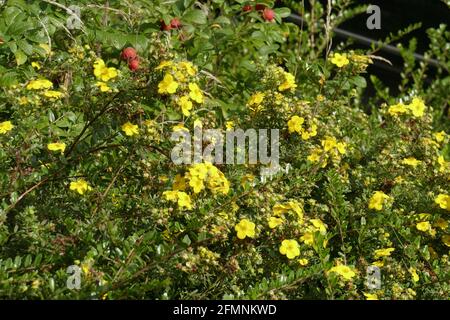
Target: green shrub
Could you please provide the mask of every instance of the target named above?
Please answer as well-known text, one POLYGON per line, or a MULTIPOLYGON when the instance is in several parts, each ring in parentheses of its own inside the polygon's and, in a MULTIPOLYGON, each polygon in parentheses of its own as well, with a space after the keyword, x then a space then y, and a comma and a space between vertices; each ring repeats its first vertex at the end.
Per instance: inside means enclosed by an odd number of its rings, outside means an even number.
MULTIPOLYGON (((438 44, 449 40, 445 26, 428 32, 432 40, 429 55, 443 63, 430 87, 423 84, 426 65, 406 67, 400 95, 392 96, 379 79, 372 77, 378 93, 370 101, 370 114, 362 101, 367 67, 377 58, 374 52, 354 52, 343 48, 327 54, 328 40, 324 33, 314 32, 317 43, 308 46, 308 32, 281 20, 290 13, 287 8, 276 9, 276 22, 265 22, 259 11, 243 12, 241 7, 250 1, 177 1, 171 5, 163 1, 134 1, 132 6, 113 0, 107 8, 100 1, 79 1, 82 13, 80 29, 68 30, 64 25, 67 14, 63 2, 43 1, 31 5, 19 0, 6 2, 0 14, 11 18, 0 20, 0 167, 0 296, 5 298, 56 299, 121 299, 126 298, 179 299, 449 299, 450 210, 448 129, 448 55, 438 44), (233 165, 213 164, 175 165, 171 159, 173 130, 187 130, 192 133, 198 125, 205 129, 280 129, 280 170, 271 179, 261 180, 262 163, 233 165), (133 72, 120 57, 123 48, 132 46, 138 51, 139 67, 133 72), (67 267, 75 265, 81 269, 81 289, 69 290, 67 267), (370 265, 381 270, 381 289, 370 289, 366 283, 370 265), (161 19, 168 26, 173 17, 179 17, 184 27, 161 32, 161 19)), ((327 10, 317 5, 315 21, 324 21, 327 10)), ((360 7, 342 8, 345 18, 361 12, 360 7)), ((332 16, 333 26, 344 21, 332 16)), ((405 49, 402 53, 407 61, 411 53, 405 49)))

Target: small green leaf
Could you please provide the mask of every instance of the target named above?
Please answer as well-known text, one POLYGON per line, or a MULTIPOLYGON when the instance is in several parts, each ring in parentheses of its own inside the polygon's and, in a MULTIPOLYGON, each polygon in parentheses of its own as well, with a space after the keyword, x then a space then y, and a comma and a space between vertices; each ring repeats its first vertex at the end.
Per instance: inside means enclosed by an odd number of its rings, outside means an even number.
POLYGON ((27 57, 23 51, 19 50, 18 50, 13 54, 15 54, 16 62, 18 66, 23 64, 27 61, 27 57))

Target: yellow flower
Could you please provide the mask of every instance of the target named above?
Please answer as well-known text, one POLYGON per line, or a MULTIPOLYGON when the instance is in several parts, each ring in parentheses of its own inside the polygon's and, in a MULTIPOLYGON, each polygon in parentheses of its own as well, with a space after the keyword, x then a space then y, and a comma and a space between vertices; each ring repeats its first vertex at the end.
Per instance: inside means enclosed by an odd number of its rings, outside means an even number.
POLYGON ((438 163, 440 167, 439 170, 441 172, 445 172, 447 168, 449 165, 449 164, 445 159, 443 155, 440 155, 437 160, 438 163))
POLYGON ((299 203, 295 201, 289 201, 288 203, 284 204, 280 204, 278 203, 274 205, 273 210, 274 215, 279 217, 283 214, 288 212, 292 210, 294 212, 299 216, 299 220, 303 218, 303 210, 299 203))
POLYGON ((178 198, 178 206, 181 208, 185 207, 186 209, 191 210, 192 210, 192 205, 190 196, 187 193, 183 192, 178 192, 177 196, 178 198))
POLYGON ((302 138, 303 140, 307 140, 317 135, 317 126, 316 124, 312 124, 308 132, 307 130, 302 130, 302 138))
POLYGON ((48 98, 53 99, 57 99, 63 96, 63 94, 61 92, 52 90, 48 90, 44 92, 43 95, 48 98))
POLYGON ((265 94, 261 92, 256 92, 256 93, 252 95, 247 103, 247 106, 250 107, 258 107, 263 101, 265 97, 265 94))
POLYGON ((366 300, 379 300, 377 294, 364 293, 364 295, 366 298, 366 300))
POLYGON ((379 249, 374 251, 375 260, 376 259, 383 257, 386 257, 391 255, 391 252, 395 251, 395 248, 394 248, 390 247, 392 248, 379 249))
POLYGON ((337 146, 337 143, 336 138, 332 137, 326 136, 324 140, 321 141, 321 144, 325 151, 327 152, 331 150, 337 146))
POLYGON ((318 162, 322 160, 322 164, 321 166, 322 168, 326 167, 327 163, 326 156, 322 151, 322 150, 317 148, 313 150, 312 150, 311 154, 307 157, 307 160, 313 163, 314 163, 318 162))
POLYGON ((446 230, 448 227, 448 222, 445 220, 441 218, 438 218, 434 224, 434 226, 439 228, 443 230, 446 230))
POLYGON ((202 91, 196 83, 189 83, 189 91, 190 89, 189 97, 194 101, 200 104, 204 102, 204 99, 202 91))
POLYGON ((296 83, 295 82, 295 77, 291 74, 287 72, 285 72, 284 75, 284 81, 278 88, 279 91, 284 91, 289 89, 293 89, 297 87, 296 83))
POLYGON ((314 243, 314 237, 312 233, 311 232, 307 232, 299 239, 302 240, 305 244, 309 245, 313 245, 314 243))
POLYGON ((172 75, 168 74, 166 74, 162 81, 158 84, 158 93, 161 94, 171 94, 175 93, 179 85, 174 79, 172 75))
POLYGON ((268 222, 269 228, 273 229, 282 224, 283 223, 283 219, 277 217, 273 217, 273 216, 269 218, 268 222))
POLYGON ((352 61, 356 63, 362 67, 366 68, 368 65, 373 63, 373 60, 368 56, 360 55, 356 54, 352 54, 350 58, 351 58, 352 61))
POLYGON ((273 208, 273 211, 274 215, 279 216, 280 216, 285 213, 289 211, 290 207, 290 205, 279 204, 275 204, 273 208))
POLYGON ((341 68, 349 64, 350 62, 346 55, 347 54, 343 54, 335 53, 332 58, 330 62, 341 68))
POLYGON ((413 283, 414 281, 415 283, 419 281, 420 279, 419 275, 417 273, 416 269, 411 267, 408 271, 409 271, 412 276, 413 283))
POLYGON ((189 173, 191 177, 197 177, 202 180, 204 180, 206 177, 208 173, 208 167, 207 165, 203 163, 199 163, 194 165, 189 168, 189 173))
POLYGON ((92 189, 85 180, 81 179, 79 179, 79 180, 71 182, 70 185, 70 190, 75 191, 82 195, 87 191, 92 190, 92 189))
POLYGON ((28 83, 25 89, 32 90, 49 89, 53 87, 53 83, 50 81, 46 79, 39 79, 37 80, 33 80, 28 83))
POLYGON ((381 259, 380 261, 376 261, 371 264, 375 266, 376 266, 380 268, 384 266, 384 263, 381 259))
POLYGON ((195 76, 197 72, 196 68, 191 62, 185 61, 183 61, 178 64, 180 68, 185 69, 189 76, 195 76))
POLYGON ((202 180, 199 178, 195 176, 193 176, 190 178, 189 185, 193 189, 194 193, 198 193, 202 191, 205 187, 202 180))
POLYGON ((169 191, 165 191, 163 192, 163 196, 164 196, 166 200, 171 201, 177 201, 178 197, 178 191, 176 190, 171 190, 169 191))
POLYGON ((248 174, 244 175, 241 179, 241 185, 242 187, 246 187, 247 183, 252 184, 252 183, 255 179, 255 176, 251 174, 248 174))
POLYGON ((291 210, 295 212, 298 216, 298 217, 301 221, 303 218, 303 209, 300 204, 296 201, 289 201, 288 204, 289 205, 291 210))
POLYGON ((48 150, 55 151, 60 151, 62 154, 65 151, 66 145, 65 143, 49 143, 47 146, 48 150))
POLYGON ((346 280, 351 280, 354 276, 355 278, 356 274, 355 271, 351 268, 345 265, 340 265, 333 267, 327 272, 331 272, 339 274, 340 276, 346 280))
POLYGON ((443 235, 442 238, 442 242, 448 247, 450 247, 450 235, 443 235))
POLYGON ((440 207, 440 208, 449 210, 450 212, 450 196, 445 194, 439 194, 435 199, 435 203, 439 205, 440 207))
POLYGON ((138 126, 133 124, 129 122, 124 123, 121 128, 123 132, 124 131, 127 136, 131 136, 139 134, 138 126))
POLYGON ((336 144, 336 148, 340 154, 344 155, 346 152, 346 150, 347 144, 343 142, 340 142, 336 144))
POLYGON ((247 237, 253 238, 255 235, 255 224, 247 219, 242 219, 237 225, 236 223, 235 229, 237 233, 237 237, 240 239, 244 239, 247 237))
POLYGON ((387 199, 391 198, 390 197, 381 191, 376 191, 372 196, 370 200, 369 201, 369 206, 368 204, 369 209, 373 209, 379 211, 383 209, 383 205, 387 199))
POLYGON ((411 166, 415 168, 416 167, 422 163, 423 162, 412 157, 407 158, 403 159, 401 163, 407 165, 411 166))
POLYGON ((201 119, 197 118, 194 122, 193 124, 194 128, 197 127, 203 128, 201 127, 203 127, 203 123, 202 123, 201 119))
POLYGON ((9 131, 11 131, 14 127, 14 125, 10 122, 12 121, 5 121, 0 123, 0 134, 5 134, 9 131))
POLYGON ((99 58, 94 63, 94 74, 97 79, 106 82, 118 76, 117 68, 111 67, 108 68, 103 60, 99 58))
POLYGON ((179 131, 190 131, 187 128, 186 129, 182 123, 180 123, 172 127, 172 131, 174 132, 179 131))
POLYGON ((408 113, 409 109, 408 111, 407 105, 406 107, 403 103, 399 103, 395 105, 389 107, 388 112, 390 115, 395 116, 402 114, 408 113))
POLYGON ((412 102, 412 103, 407 106, 415 117, 422 117, 426 108, 426 107, 422 99, 420 98, 414 98, 412 102))
POLYGON ((103 92, 107 92, 111 91, 111 89, 106 82, 98 81, 97 83, 96 81, 96 86, 99 87, 100 91, 103 92))
POLYGON ((288 259, 293 259, 298 256, 300 255, 300 250, 299 245, 297 241, 293 239, 289 239, 291 240, 283 240, 279 250, 280 253, 287 256, 288 259))
POLYGON ((311 219, 310 221, 313 225, 315 229, 315 231, 319 231, 321 234, 325 234, 326 232, 326 225, 319 219, 311 219))
POLYGON ((164 191, 163 194, 166 200, 179 203, 178 204, 179 208, 185 208, 189 210, 192 210, 192 204, 190 196, 186 193, 182 191, 174 190, 170 190, 168 191, 164 191))
POLYGON ((32 67, 38 70, 42 69, 41 68, 41 64, 40 66, 39 62, 32 62, 31 65, 32 67))
POLYGON ((308 265, 309 261, 309 260, 305 258, 302 258, 298 260, 299 264, 302 266, 304 266, 308 265))
POLYGON ((189 96, 182 96, 178 101, 178 105, 181 107, 183 115, 188 116, 190 115, 190 110, 192 109, 193 105, 191 101, 189 100, 189 96))
POLYGON ((155 70, 159 70, 169 67, 173 65, 173 62, 171 61, 162 61, 155 69, 155 70))
POLYGON ((174 190, 180 191, 184 191, 186 188, 186 181, 185 177, 184 177, 179 174, 177 174, 174 179, 173 185, 172 188, 174 190))
POLYGON ((226 128, 227 130, 231 130, 233 129, 235 124, 234 123, 233 121, 226 121, 226 128))
POLYGON ((431 230, 431 226, 430 222, 426 221, 422 222, 420 222, 416 224, 416 228, 420 231, 426 232, 430 230, 431 230))
POLYGON ((436 141, 439 142, 443 142, 446 136, 446 135, 445 131, 440 131, 442 132, 435 133, 434 136, 436 141))
POLYGON ((302 124, 304 123, 305 119, 302 117, 297 116, 293 116, 288 122, 288 126, 289 132, 290 133, 296 132, 300 134, 302 131, 302 124))

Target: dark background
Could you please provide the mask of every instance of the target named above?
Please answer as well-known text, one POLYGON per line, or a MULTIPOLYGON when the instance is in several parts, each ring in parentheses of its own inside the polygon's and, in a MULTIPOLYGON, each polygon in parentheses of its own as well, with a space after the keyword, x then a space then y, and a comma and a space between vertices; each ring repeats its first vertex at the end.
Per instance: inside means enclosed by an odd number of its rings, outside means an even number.
MULTIPOLYGON (((422 24, 421 28, 404 37, 402 40, 390 44, 396 46, 400 41, 406 48, 412 38, 417 38, 417 46, 416 53, 423 54, 427 49, 429 45, 429 41, 426 30, 429 28, 437 28, 441 24, 446 24, 450 27, 450 11, 447 5, 439 0, 359 0, 358 4, 368 4, 378 5, 381 10, 381 30, 369 30, 366 25, 369 14, 364 13, 354 18, 339 26, 339 28, 375 40, 383 40, 391 33, 395 34, 400 30, 404 29, 410 25, 420 22, 422 24)), ((385 58, 392 62, 393 66, 387 64, 382 62, 377 62, 373 65, 369 67, 368 72, 377 76, 395 92, 401 79, 400 76, 403 66, 403 60, 399 54, 395 54, 384 51, 379 51, 376 54, 385 58)), ((362 44, 355 42, 351 49, 367 49, 368 45, 362 44)), ((337 35, 335 40, 345 40, 345 37, 341 37, 337 35)), ((328 0, 319 0, 325 7, 328 0)), ((433 67, 429 67, 431 68, 429 76, 433 77, 433 67)), ((308 6, 308 1, 305 1, 305 5, 308 6)), ((282 0, 278 3, 282 5, 282 0)), ((334 41, 335 44, 340 41, 334 41)))

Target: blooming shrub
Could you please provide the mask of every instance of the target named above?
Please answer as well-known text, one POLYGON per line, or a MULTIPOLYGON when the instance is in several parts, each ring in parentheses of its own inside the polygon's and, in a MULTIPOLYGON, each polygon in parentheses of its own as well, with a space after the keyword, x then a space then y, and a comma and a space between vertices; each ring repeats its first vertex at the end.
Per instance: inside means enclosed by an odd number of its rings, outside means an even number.
MULTIPOLYGON (((275 18, 256 10, 241 10, 252 1, 199 4, 135 1, 128 14, 120 4, 107 14, 112 26, 98 25, 97 19, 86 19, 82 30, 61 38, 63 31, 52 25, 48 31, 51 42, 37 30, 34 19, 17 19, 30 29, 30 35, 9 34, 4 30, 14 22, 8 19, 0 27, 0 81, 3 87, 0 96, 0 296, 12 298, 74 298, 114 299, 129 298, 175 299, 234 298, 265 299, 449 299, 450 196, 449 116, 440 90, 450 79, 442 74, 434 82, 435 93, 416 82, 396 96, 386 95, 378 79, 372 79, 379 89, 368 113, 361 100, 367 68, 376 57, 372 54, 337 49, 328 56, 319 56, 321 45, 306 47, 303 57, 294 55, 290 35, 308 33, 280 19, 290 14, 287 8, 274 9, 275 18), (170 137, 176 130, 193 132, 195 128, 229 130, 233 128, 279 129, 281 170, 268 180, 259 178, 263 164, 215 164, 210 161, 177 166, 169 156, 175 143, 170 137), (82 272, 79 290, 67 287, 68 266, 78 266, 82 272), (136 47, 140 62, 132 67, 123 61, 122 48, 136 47), (373 289, 367 283, 368 267, 380 268, 381 286, 373 289)), ((11 0, 1 12, 26 17, 25 5, 11 0)), ((447 30, 429 31, 432 38, 448 37, 447 30)), ((44 4, 48 17, 56 16, 60 9, 44 4)), ((101 17, 105 11, 91 7, 86 16, 101 17)), ((436 47, 432 48, 436 57, 444 59, 436 47)))

